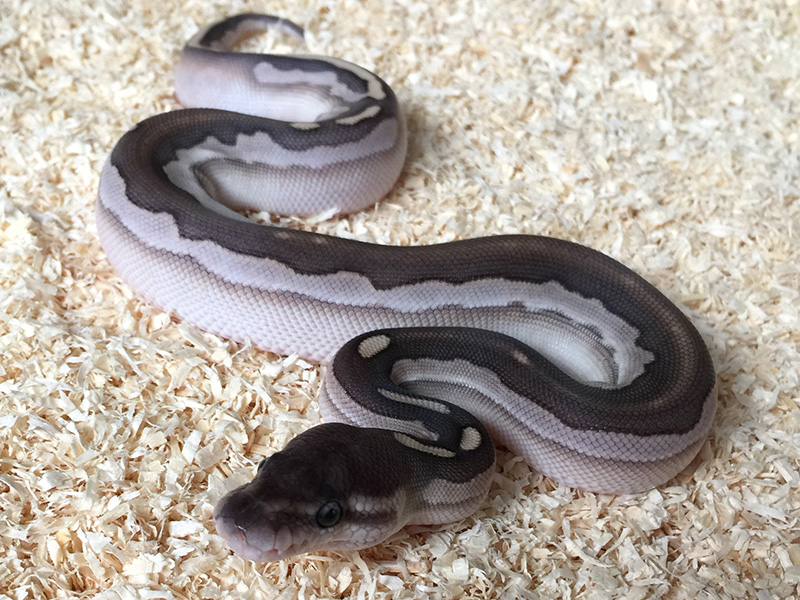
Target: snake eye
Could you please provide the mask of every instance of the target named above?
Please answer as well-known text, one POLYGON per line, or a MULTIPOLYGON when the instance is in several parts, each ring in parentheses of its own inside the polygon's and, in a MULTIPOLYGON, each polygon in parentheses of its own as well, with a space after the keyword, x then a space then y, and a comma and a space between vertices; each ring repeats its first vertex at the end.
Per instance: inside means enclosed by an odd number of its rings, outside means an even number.
POLYGON ((328 528, 333 526, 340 520, 342 511, 340 504, 335 501, 329 501, 322 506, 318 511, 316 515, 316 523, 322 528, 328 528))

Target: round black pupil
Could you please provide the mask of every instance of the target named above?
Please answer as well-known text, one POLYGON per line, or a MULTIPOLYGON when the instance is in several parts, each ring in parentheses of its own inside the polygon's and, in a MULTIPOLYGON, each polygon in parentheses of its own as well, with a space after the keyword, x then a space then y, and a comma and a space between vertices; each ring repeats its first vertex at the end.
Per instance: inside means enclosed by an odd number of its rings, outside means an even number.
POLYGON ((338 503, 334 501, 331 501, 322 506, 317 513, 317 522, 320 527, 332 527, 340 518, 341 509, 338 503))

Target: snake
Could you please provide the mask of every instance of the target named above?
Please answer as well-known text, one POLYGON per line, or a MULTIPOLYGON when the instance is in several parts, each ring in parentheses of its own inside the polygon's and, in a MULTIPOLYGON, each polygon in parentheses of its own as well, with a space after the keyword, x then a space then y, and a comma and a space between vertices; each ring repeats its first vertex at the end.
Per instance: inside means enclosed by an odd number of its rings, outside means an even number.
POLYGON ((184 46, 175 73, 176 97, 185 108, 149 117, 121 136, 101 170, 96 209, 97 232, 107 258, 129 287, 150 303, 206 331, 277 354, 295 354, 326 366, 318 402, 325 422, 305 431, 260 463, 252 482, 226 493, 213 511, 217 531, 237 555, 255 561, 274 561, 309 552, 355 550, 379 544, 408 524, 442 524, 466 519, 485 501, 493 477, 497 445, 522 457, 531 468, 563 485, 598 493, 629 494, 666 484, 693 461, 711 428, 717 401, 716 376, 708 348, 688 317, 650 283, 613 258, 581 244, 556 238, 522 234, 479 237, 426 246, 386 246, 256 222, 249 213, 346 214, 368 207, 390 192, 402 172, 408 141, 405 120, 393 89, 371 71, 337 58, 298 53, 262 54, 235 51, 241 38, 273 28, 304 41, 304 30, 290 21, 269 15, 241 14, 204 27, 184 46))

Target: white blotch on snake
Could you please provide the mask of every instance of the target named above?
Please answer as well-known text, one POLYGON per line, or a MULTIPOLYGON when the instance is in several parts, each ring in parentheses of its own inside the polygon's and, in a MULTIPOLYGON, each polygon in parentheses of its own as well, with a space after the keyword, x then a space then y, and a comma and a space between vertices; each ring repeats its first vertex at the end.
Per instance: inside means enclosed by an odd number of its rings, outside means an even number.
POLYGON ((311 121, 309 122, 293 122, 289 125, 295 129, 305 131, 316 129, 320 127, 320 123, 311 121))
POLYGON ((360 342, 358 348, 358 352, 361 357, 367 359, 376 355, 388 347, 390 343, 390 338, 385 335, 376 335, 367 338, 360 342))
POLYGON ((396 432, 394 435, 395 439, 402 444, 412 449, 443 458, 455 458, 455 453, 444 448, 423 444, 411 437, 402 433, 396 432))
POLYGON ((478 448, 481 443, 481 435, 479 431, 472 427, 466 427, 462 432, 460 443, 459 445, 461 450, 469 451, 478 448))
POLYGON ((444 414, 450 414, 450 410, 447 405, 437 402, 433 400, 411 395, 405 395, 381 388, 376 389, 382 396, 395 401, 418 406, 444 414))
POLYGON ((380 106, 372 105, 360 113, 349 117, 346 117, 336 120, 336 123, 342 125, 353 125, 365 119, 375 117, 380 111, 380 106))
POLYGON ((512 353, 513 358, 515 359, 522 364, 529 364, 530 362, 527 356, 523 353, 518 350, 514 350, 512 353))

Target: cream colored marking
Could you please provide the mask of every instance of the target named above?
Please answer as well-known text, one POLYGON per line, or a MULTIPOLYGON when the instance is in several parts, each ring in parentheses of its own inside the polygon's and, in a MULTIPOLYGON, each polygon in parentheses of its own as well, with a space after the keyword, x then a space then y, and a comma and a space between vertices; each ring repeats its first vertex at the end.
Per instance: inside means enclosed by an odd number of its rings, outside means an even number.
POLYGON ((360 66, 338 58, 326 56, 313 56, 317 60, 327 62, 339 68, 349 71, 367 83, 368 88, 367 95, 377 100, 382 100, 387 96, 382 88, 381 83, 374 74, 360 66))
POLYGON ((315 129, 320 127, 320 124, 317 122, 294 122, 289 125, 295 129, 306 131, 315 129))
POLYGON ((450 410, 448 406, 436 401, 418 396, 401 394, 381 388, 377 388, 378 393, 391 400, 421 407, 443 414, 450 414, 450 410))
POLYGON ((385 335, 376 335, 365 339, 360 342, 358 348, 358 352, 361 357, 367 359, 376 355, 387 348, 391 341, 389 337, 385 335))
POLYGON ((475 474, 471 480, 460 483, 454 483, 441 478, 433 479, 422 491, 423 503, 419 514, 415 516, 415 522, 433 524, 437 523, 452 522, 456 514, 458 519, 471 515, 482 503, 493 477, 494 469, 493 465, 481 473, 475 474))
POLYGON ((530 364, 530 362, 528 358, 525 354, 518 350, 514 350, 512 353, 513 358, 517 360, 519 362, 523 364, 530 364))
POLYGON ((388 496, 374 496, 359 494, 351 494, 346 500, 346 505, 349 511, 364 514, 385 514, 397 509, 398 506, 402 505, 402 497, 405 493, 399 490, 395 493, 388 496))
POLYGON ((374 104, 358 114, 336 120, 336 123, 342 125, 353 125, 361 121, 376 116, 380 111, 380 107, 374 104))
POLYGON ((480 432, 476 429, 472 427, 466 427, 462 432, 460 443, 459 445, 461 450, 468 451, 474 450, 480 446, 482 439, 480 432))
POLYGON ((408 435, 397 432, 394 435, 395 439, 402 444, 412 449, 443 458, 453 458, 456 456, 454 452, 439 447, 423 444, 408 435))

